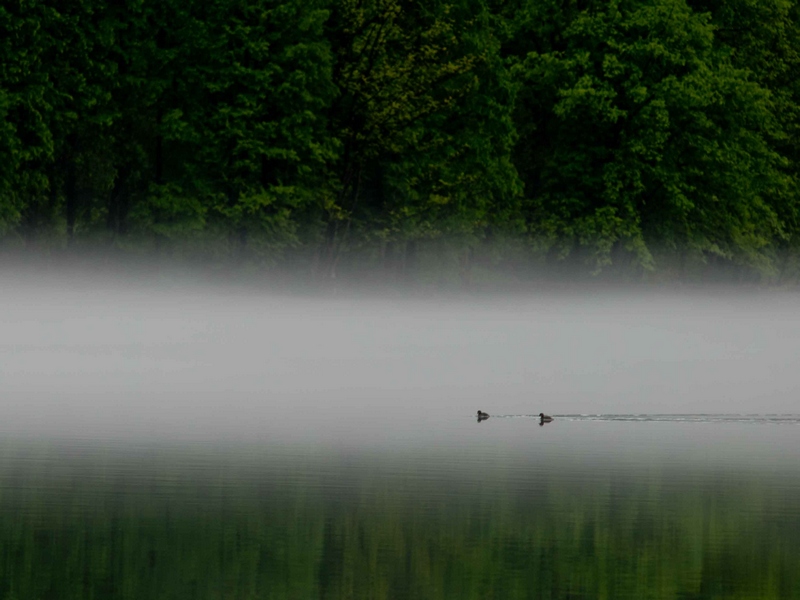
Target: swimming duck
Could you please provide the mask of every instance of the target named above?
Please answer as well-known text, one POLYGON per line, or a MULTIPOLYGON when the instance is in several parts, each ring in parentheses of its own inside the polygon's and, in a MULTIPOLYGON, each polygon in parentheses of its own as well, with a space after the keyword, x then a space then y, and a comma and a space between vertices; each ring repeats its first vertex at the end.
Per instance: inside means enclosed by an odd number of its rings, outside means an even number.
POLYGON ((551 422, 553 421, 553 417, 539 413, 540 421, 543 422, 551 422))
POLYGON ((485 419, 489 418, 489 414, 481 411, 482 410, 478 410, 477 413, 478 420, 479 419, 485 419))

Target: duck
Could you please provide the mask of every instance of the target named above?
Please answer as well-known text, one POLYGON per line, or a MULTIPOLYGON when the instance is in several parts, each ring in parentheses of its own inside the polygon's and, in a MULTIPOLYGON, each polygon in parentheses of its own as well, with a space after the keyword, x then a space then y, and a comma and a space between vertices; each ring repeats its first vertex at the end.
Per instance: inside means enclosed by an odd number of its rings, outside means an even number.
POLYGON ((540 421, 543 422, 551 422, 553 421, 553 417, 539 413, 540 421))
POLYGON ((480 410, 478 410, 477 413, 477 418, 480 419, 488 419, 490 415, 487 413, 483 412, 480 410))

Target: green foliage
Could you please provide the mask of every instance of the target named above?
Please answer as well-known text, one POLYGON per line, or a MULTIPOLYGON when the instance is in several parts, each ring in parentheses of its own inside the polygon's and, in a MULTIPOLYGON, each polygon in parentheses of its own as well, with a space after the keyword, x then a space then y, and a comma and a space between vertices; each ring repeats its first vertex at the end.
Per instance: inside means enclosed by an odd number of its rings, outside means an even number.
POLYGON ((800 82, 796 75, 800 67, 800 3, 782 0, 757 2, 750 0, 730 0, 725 2, 691 2, 696 10, 708 11, 715 26, 715 43, 730 54, 732 63, 738 68, 747 69, 753 79, 769 91, 770 110, 779 127, 773 132, 771 146, 787 160, 784 170, 785 184, 769 191, 769 202, 777 210, 783 229, 783 235, 777 242, 784 255, 780 269, 785 270, 789 254, 797 247, 799 222, 797 192, 800 179, 800 82))
POLYGON ((345 222, 349 233, 353 220, 362 241, 378 240, 382 245, 447 235, 474 237, 491 223, 507 226, 516 217, 515 200, 520 187, 509 157, 515 134, 511 117, 515 88, 499 55, 500 45, 493 33, 487 9, 482 4, 468 0, 458 3, 403 2, 396 0, 346 1, 336 3, 332 21, 333 45, 338 60, 334 80, 341 91, 331 111, 331 125, 342 140, 341 158, 335 166, 337 200, 329 206, 329 254, 336 255, 338 223, 345 222))
POLYGON ((0 190, 0 226, 4 231, 20 222, 23 212, 31 202, 38 200, 46 192, 47 184, 45 173, 36 167, 44 164, 53 154, 53 138, 47 123, 46 79, 43 73, 42 57, 44 41, 39 31, 41 23, 47 16, 48 10, 34 2, 5 3, 0 9, 0 106, 0 190))
MULTIPOLYGON (((525 174, 532 218, 564 255, 576 245, 591 248, 590 262, 599 268, 610 264, 614 245, 621 246, 646 268, 653 267, 648 247, 663 246, 679 251, 710 253, 754 265, 766 260, 762 252, 785 233, 774 200, 788 184, 781 170, 787 162, 769 142, 782 134, 773 113, 769 92, 752 80, 748 71, 732 66, 729 54, 714 46, 714 28, 707 16, 693 12, 683 0, 656 0, 652 2, 611 2, 576 11, 559 31, 542 32, 551 37, 540 42, 541 50, 529 50, 517 69, 525 82, 525 103, 519 119, 535 124, 521 143, 520 168, 525 174)), ((537 23, 548 21, 554 5, 536 3, 529 13, 530 24, 517 35, 536 35, 537 23)))
POLYGON ((212 200, 210 205, 214 213, 228 222, 233 229, 254 227, 281 219, 281 213, 298 209, 307 198, 303 193, 291 193, 291 186, 322 185, 319 171, 333 155, 334 143, 325 137, 322 113, 335 92, 330 80, 331 55, 321 34, 327 12, 313 3, 226 2, 198 3, 185 30, 182 45, 186 53, 186 63, 177 84, 184 99, 183 109, 175 118, 170 139, 183 144, 182 166, 186 189, 193 189, 201 196, 224 195, 224 201, 212 200))
POLYGON ((565 4, 551 0, 311 0, 122 1, 74 0, 66 2, 15 0, 0 7, 0 236, 68 242, 99 237, 125 245, 149 237, 162 249, 162 240, 227 239, 228 254, 250 261, 279 256, 292 247, 313 260, 319 272, 334 276, 341 256, 389 265, 397 260, 414 271, 419 245, 449 244, 467 280, 476 255, 496 254, 510 235, 527 242, 528 262, 572 263, 589 272, 618 269, 641 274, 667 263, 715 262, 769 277, 790 272, 800 249, 800 86, 800 4, 794 0, 625 0, 565 4))

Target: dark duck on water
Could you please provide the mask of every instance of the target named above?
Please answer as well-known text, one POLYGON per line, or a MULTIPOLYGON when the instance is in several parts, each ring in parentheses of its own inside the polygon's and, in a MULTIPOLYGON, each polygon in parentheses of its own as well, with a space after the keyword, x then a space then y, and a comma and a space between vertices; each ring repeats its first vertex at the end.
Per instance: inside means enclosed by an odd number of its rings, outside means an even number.
POLYGON ((478 410, 477 413, 477 418, 479 421, 484 420, 489 418, 489 414, 481 411, 482 410, 478 410))
POLYGON ((539 413, 540 421, 542 423, 548 422, 552 422, 553 421, 553 417, 539 413))

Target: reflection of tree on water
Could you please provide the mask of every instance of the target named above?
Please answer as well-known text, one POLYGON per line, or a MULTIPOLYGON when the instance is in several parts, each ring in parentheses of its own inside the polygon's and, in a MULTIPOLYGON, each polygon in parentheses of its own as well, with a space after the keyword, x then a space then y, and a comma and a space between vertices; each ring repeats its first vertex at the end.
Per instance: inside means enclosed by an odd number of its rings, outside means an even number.
POLYGON ((116 470, 101 456, 81 472, 23 468, 3 457, 0 463, 0 542, 5 558, 0 564, 0 598, 217 598, 221 597, 354 599, 481 598, 549 598, 553 600, 601 598, 715 598, 744 599, 783 600, 800 597, 800 500, 795 493, 800 480, 782 481, 750 473, 688 473, 678 469, 581 470, 563 465, 547 470, 476 469, 460 456, 419 477, 409 476, 419 468, 419 461, 396 456, 375 460, 322 456, 294 464, 242 470, 238 459, 189 477, 177 464, 143 460, 116 470))

